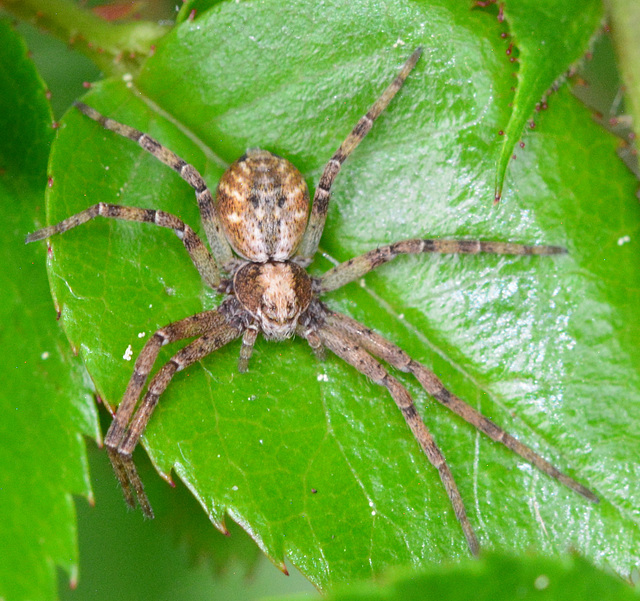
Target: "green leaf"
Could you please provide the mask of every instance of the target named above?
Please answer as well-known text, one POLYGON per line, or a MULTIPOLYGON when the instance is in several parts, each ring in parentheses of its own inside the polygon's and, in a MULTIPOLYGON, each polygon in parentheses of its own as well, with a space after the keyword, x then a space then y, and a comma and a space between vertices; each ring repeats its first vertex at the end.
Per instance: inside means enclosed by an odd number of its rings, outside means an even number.
POLYGON ((24 246, 24 237, 33 227, 36 212, 43 206, 47 158, 53 132, 52 119, 43 84, 28 57, 26 48, 7 22, 0 21, 0 210, 4 233, 0 246, 3 268, 0 274, 2 301, 0 307, 2 364, 5 370, 0 398, 0 516, 0 538, 2 548, 0 566, 0 598, 15 601, 23 599, 54 599, 56 595, 56 566, 60 566, 75 580, 78 560, 75 514, 71 493, 91 496, 83 434, 99 438, 91 387, 81 362, 71 354, 68 343, 55 320, 55 312, 50 302, 44 262, 46 250, 43 245, 24 246))
POLYGON ((122 601, 137 601, 151 599, 166 601, 196 599, 232 599, 236 601, 260 598, 269 587, 283 592, 311 589, 311 584, 298 573, 288 578, 273 568, 249 537, 236 524, 230 524, 230 536, 224 536, 210 526, 206 516, 188 490, 178 482, 175 489, 167 487, 163 480, 152 478, 153 468, 140 452, 138 464, 149 491, 153 495, 157 519, 153 522, 143 521, 137 513, 123 511, 122 494, 114 481, 111 466, 105 452, 90 445, 88 454, 94 486, 95 506, 89 506, 81 500, 78 504, 78 520, 80 559, 78 587, 72 589, 64 582, 60 582, 60 596, 63 601, 102 601, 107 598, 122 601))
MULTIPOLYGON (((476 561, 468 560, 460 563, 434 568, 418 573, 400 569, 387 575, 383 582, 357 584, 328 595, 327 601, 401 601, 462 601, 472 598, 478 601, 496 601, 518 599, 535 599, 541 601, 580 601, 587 598, 593 598, 602 601, 631 601, 639 599, 637 592, 614 576, 598 570, 580 557, 563 557, 559 560, 532 556, 517 558, 491 553, 476 561)), ((281 599, 288 601, 307 598, 288 596, 281 599)))
POLYGON ((532 117, 534 110, 542 101, 544 95, 549 92, 571 66, 583 56, 591 39, 603 18, 603 7, 599 0, 580 2, 573 0, 561 0, 549 4, 531 0, 508 1, 504 2, 504 15, 508 24, 511 37, 507 51, 513 61, 518 52, 519 70, 512 111, 501 142, 496 174, 496 198, 500 197, 507 167, 527 121, 534 123, 532 117))
MULTIPOLYGON (((339 175, 315 273, 376 246, 403 238, 427 236, 477 238, 566 245, 571 254, 561 257, 406 257, 327 297, 327 302, 381 332, 434 370, 452 391, 598 492, 603 501, 596 507, 539 473, 435 404, 410 378, 402 377, 449 461, 483 547, 560 553, 572 547, 626 575, 637 560, 639 491, 637 467, 640 382, 638 375, 638 210, 632 179, 614 158, 614 143, 565 90, 560 92, 512 166, 501 205, 493 207, 492 151, 496 130, 509 112, 511 77, 504 69, 499 23, 490 15, 451 2, 378 4, 361 0, 344 4, 289 3, 284 26, 279 2, 221 3, 167 35, 135 81, 109 80, 95 87, 84 100, 107 115, 149 133, 198 167, 213 189, 227 162, 256 145, 292 159, 313 186, 328 158, 418 44, 426 49, 415 72, 339 175)), ((427 463, 388 394, 333 357, 319 364, 303 340, 276 344, 259 341, 248 374, 237 374, 238 342, 176 376, 157 407, 143 441, 160 473, 177 472, 221 529, 227 514, 244 527, 277 565, 288 559, 321 588, 377 573, 389 565, 422 564, 467 555, 466 545, 435 470, 427 463)), ((134 358, 154 329, 218 303, 220 299, 202 285, 183 247, 171 232, 149 226, 100 220, 52 239, 49 265, 52 285, 68 336, 84 359, 102 399, 117 405, 130 375, 129 346, 134 358)), ((167 210, 200 229, 193 192, 177 175, 141 150, 73 110, 67 116, 52 152, 48 220, 52 224, 99 201, 167 210)), ((178 345, 162 353, 158 366, 177 350, 178 345)))
POLYGON ((84 82, 93 81, 100 78, 100 69, 87 58, 78 52, 70 52, 68 44, 52 37, 43 35, 41 31, 22 22, 16 29, 23 37, 28 47, 39 74, 44 79, 49 93, 51 106, 55 119, 60 118, 77 97, 86 92, 84 82))

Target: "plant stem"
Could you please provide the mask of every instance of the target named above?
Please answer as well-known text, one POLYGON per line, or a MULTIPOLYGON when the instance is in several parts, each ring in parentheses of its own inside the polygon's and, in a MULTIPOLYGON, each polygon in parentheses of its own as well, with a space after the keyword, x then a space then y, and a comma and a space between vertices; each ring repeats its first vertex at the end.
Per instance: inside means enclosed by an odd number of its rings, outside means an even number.
POLYGON ((613 39, 619 61, 623 81, 626 89, 627 109, 632 116, 634 131, 636 135, 636 141, 640 139, 640 3, 636 0, 608 0, 606 4, 610 20, 613 39))
POLYGON ((108 75, 137 71, 146 57, 153 51, 153 45, 171 28, 148 21, 142 21, 130 23, 110 23, 98 17, 90 11, 68 0, 0 0, 0 6, 18 18, 48 32, 89 57, 94 63, 108 75))

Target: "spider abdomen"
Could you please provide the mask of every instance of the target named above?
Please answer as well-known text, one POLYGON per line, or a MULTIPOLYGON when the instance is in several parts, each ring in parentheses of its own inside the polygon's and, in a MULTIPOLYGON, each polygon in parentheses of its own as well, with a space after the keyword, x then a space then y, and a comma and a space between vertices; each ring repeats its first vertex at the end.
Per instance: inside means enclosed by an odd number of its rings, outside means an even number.
POLYGON ((300 172, 288 161, 269 152, 257 149, 250 149, 227 169, 220 180, 217 190, 216 209, 226 237, 235 251, 248 260, 261 263, 271 260, 284 261, 291 257, 301 241, 307 221, 309 202, 308 187, 300 172))

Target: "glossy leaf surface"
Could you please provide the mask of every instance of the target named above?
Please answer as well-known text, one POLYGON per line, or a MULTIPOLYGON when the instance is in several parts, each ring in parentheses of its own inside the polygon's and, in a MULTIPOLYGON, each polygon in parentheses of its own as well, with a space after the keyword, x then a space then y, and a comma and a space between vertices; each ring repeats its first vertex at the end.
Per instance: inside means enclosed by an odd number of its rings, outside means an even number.
MULTIPOLYGON (((634 564, 640 539, 638 520, 638 391, 638 218, 633 181, 614 157, 614 142, 592 124, 588 115, 565 91, 560 92, 510 169, 502 204, 493 207, 493 155, 498 127, 509 118, 512 76, 504 57, 500 25, 491 15, 456 4, 354 2, 338 6, 292 3, 284 26, 276 2, 223 3, 176 28, 159 46, 136 82, 108 80, 87 94, 85 101, 107 115, 151 134, 199 168, 213 189, 225 166, 248 147, 260 146, 291 159, 314 186, 324 163, 416 46, 424 45, 424 55, 407 84, 339 175, 315 273, 385 242, 423 236, 478 238, 566 245, 570 255, 552 258, 404 257, 327 298, 327 302, 380 331, 439 374, 450 389, 598 492, 603 502, 595 507, 542 475, 434 404, 410 378, 403 378, 448 459, 483 546, 561 552, 571 547, 626 574, 634 564)), ((422 564, 467 555, 466 545, 440 484, 386 393, 333 357, 320 365, 302 340, 278 344, 259 342, 248 374, 237 374, 237 342, 174 378, 145 433, 145 445, 161 473, 173 470, 186 482, 217 525, 228 515, 244 527, 277 564, 288 559, 320 587, 377 573, 391 564, 422 564)), ((51 240, 50 277, 69 338, 82 355, 102 398, 116 405, 130 376, 132 361, 154 329, 220 301, 204 287, 174 234, 149 226, 101 220, 51 240)), ((72 110, 67 116, 52 153, 48 221, 55 222, 100 201, 168 210, 199 229, 194 194, 180 178, 141 150, 72 110)))
POLYGON ((508 28, 508 45, 505 52, 514 65, 514 73, 517 77, 511 115, 505 128, 497 163, 496 184, 496 194, 501 192, 507 168, 526 123, 531 128, 535 127, 534 109, 540 110, 547 95, 553 91, 553 87, 561 85, 566 73, 582 58, 590 41, 603 19, 603 4, 597 0, 582 2, 563 0, 549 4, 541 3, 534 0, 506 1, 501 9, 508 28))

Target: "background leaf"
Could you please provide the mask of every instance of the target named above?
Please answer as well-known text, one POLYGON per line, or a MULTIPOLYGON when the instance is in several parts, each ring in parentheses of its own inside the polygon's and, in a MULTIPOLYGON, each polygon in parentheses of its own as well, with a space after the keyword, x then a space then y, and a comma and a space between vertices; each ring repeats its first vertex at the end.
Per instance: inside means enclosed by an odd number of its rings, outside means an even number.
MULTIPOLYGON (((383 601, 428 601, 432 600, 450 601, 465 600, 472 598, 482 601, 495 601, 517 599, 534 599, 542 601, 576 601, 591 597, 604 601, 630 601, 638 599, 638 593, 614 576, 598 570, 579 556, 557 559, 529 556, 517 558, 491 553, 476 561, 466 560, 462 562, 420 572, 410 572, 399 570, 386 575, 381 582, 360 584, 339 590, 327 597, 328 601, 383 601)), ((290 601, 309 598, 288 596, 281 598, 290 601)))
MULTIPOLYGON (((614 144, 566 92, 560 92, 510 171, 502 204, 494 208, 491 155, 498 126, 508 117, 512 76, 504 64, 500 26, 491 15, 447 3, 331 4, 318 11, 314 3, 293 2, 284 31, 277 4, 267 1, 219 5, 166 36, 135 82, 110 80, 96 87, 85 100, 104 113, 148 132, 196 165, 213 188, 225 165, 251 146, 261 146, 292 159, 313 185, 328 157, 418 43, 426 52, 407 85, 347 165, 337 184, 317 271, 383 243, 406 237, 432 235, 565 244, 571 255, 562 258, 408 257, 331 296, 331 305, 371 325, 434 369, 452 390, 595 489, 604 501, 596 508, 541 475, 436 406, 409 379, 405 379, 451 465, 484 546, 562 552, 570 546, 626 575, 637 561, 638 551, 638 402, 638 208, 632 197, 634 181, 612 157, 614 144)), ((319 587, 367 576, 393 564, 419 564, 467 554, 465 544, 439 483, 386 394, 334 358, 319 365, 301 340, 279 345, 259 343, 248 375, 237 374, 237 343, 174 378, 147 431, 144 444, 161 472, 176 471, 221 528, 226 513, 243 526, 277 564, 287 556, 319 587)), ((50 277, 69 338, 83 356, 101 397, 116 404, 133 367, 122 357, 130 344, 135 355, 155 328, 218 302, 203 286, 173 234, 133 224, 97 222, 51 240, 50 277)), ((196 227, 198 218, 192 193, 176 175, 137 149, 72 110, 66 118, 52 154, 48 221, 55 222, 100 200, 169 210, 196 227)))
POLYGON ((79 583, 73 590, 60 578, 60 597, 62 601, 103 601, 105 596, 122 601, 183 601, 187 599, 231 599, 241 601, 261 598, 277 589, 282 594, 312 589, 312 585, 295 570, 288 579, 280 573, 266 560, 258 562, 262 554, 253 541, 236 524, 230 523, 230 536, 224 536, 212 528, 204 512, 200 511, 197 502, 186 488, 178 482, 175 489, 167 487, 163 480, 152 478, 153 469, 141 451, 138 455, 137 464, 154 499, 157 519, 152 522, 141 519, 137 513, 123 511, 121 491, 114 482, 112 469, 105 452, 90 446, 88 455, 94 487, 95 507, 80 502, 78 506, 78 522, 80 557, 79 583))
POLYGON ((54 599, 56 595, 56 566, 61 566, 72 580, 76 579, 78 557, 75 514, 71 493, 91 497, 83 434, 99 438, 92 388, 80 361, 71 354, 68 343, 55 320, 55 314, 50 301, 44 263, 45 248, 41 245, 24 246, 24 237, 32 228, 37 209, 42 209, 49 147, 53 133, 51 115, 43 85, 27 55, 27 49, 6 21, 0 21, 0 209, 4 232, 0 245, 3 268, 0 274, 2 301, 0 308, 2 363, 7 371, 2 378, 3 390, 0 396, 0 516, 0 544, 2 548, 0 566, 0 599, 54 599))
POLYGON ((505 18, 509 28, 509 45, 507 51, 511 61, 517 61, 518 67, 513 109, 504 131, 496 170, 496 196, 501 193, 507 167, 526 122, 535 123, 531 117, 535 107, 540 108, 544 95, 551 91, 554 84, 560 85, 565 74, 574 63, 581 59, 590 40, 603 19, 603 5, 599 0, 591 0, 579 3, 572 0, 563 0, 549 4, 542 4, 533 0, 506 1, 503 6, 505 18))

